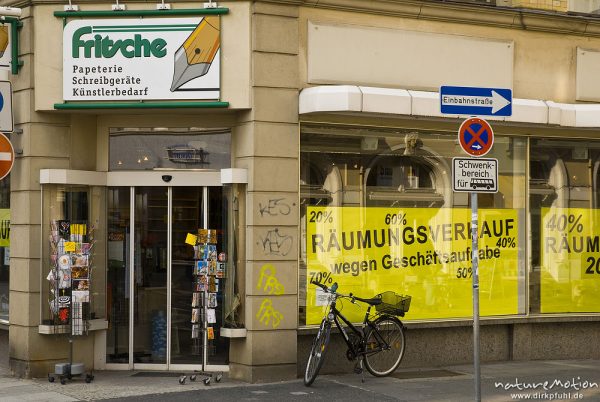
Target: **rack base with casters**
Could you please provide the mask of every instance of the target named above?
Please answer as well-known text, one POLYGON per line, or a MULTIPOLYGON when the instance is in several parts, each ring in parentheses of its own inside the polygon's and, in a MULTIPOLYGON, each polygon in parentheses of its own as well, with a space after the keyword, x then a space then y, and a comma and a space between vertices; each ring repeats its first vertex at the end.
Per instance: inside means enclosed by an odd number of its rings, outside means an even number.
POLYGON ((213 376, 216 383, 220 382, 223 376, 223 373, 213 373, 201 371, 194 370, 194 374, 187 375, 183 375, 179 377, 179 384, 184 385, 189 376, 190 381, 195 382, 197 379, 198 375, 205 377, 201 380, 206 386, 210 385, 213 376))
POLYGON ((53 373, 48 374, 48 381, 52 384, 57 378, 63 386, 66 384, 67 380, 71 380, 75 377, 79 377, 85 375, 84 379, 86 383, 90 383, 94 380, 94 376, 91 372, 86 374, 83 363, 60 363, 55 365, 55 369, 53 373))

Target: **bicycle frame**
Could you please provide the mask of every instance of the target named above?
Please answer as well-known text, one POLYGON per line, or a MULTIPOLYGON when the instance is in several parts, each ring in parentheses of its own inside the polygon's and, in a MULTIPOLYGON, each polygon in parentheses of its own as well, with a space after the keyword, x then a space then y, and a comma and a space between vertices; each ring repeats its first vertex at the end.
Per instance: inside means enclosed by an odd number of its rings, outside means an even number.
POLYGON ((339 319, 343 321, 347 328, 351 330, 355 334, 360 337, 362 345, 366 342, 365 336, 366 332, 365 330, 367 326, 372 327, 377 336, 379 344, 379 348, 375 350, 370 350, 369 353, 376 353, 389 347, 387 343, 380 334, 378 330, 369 317, 372 306, 370 304, 367 310, 363 322, 361 331, 355 326, 337 309, 336 305, 338 296, 334 294, 330 295, 332 299, 329 305, 330 310, 327 315, 327 319, 334 322, 341 333, 347 346, 354 354, 356 356, 366 355, 368 353, 364 350, 356 350, 355 345, 350 341, 350 337, 345 327, 341 325, 339 319))

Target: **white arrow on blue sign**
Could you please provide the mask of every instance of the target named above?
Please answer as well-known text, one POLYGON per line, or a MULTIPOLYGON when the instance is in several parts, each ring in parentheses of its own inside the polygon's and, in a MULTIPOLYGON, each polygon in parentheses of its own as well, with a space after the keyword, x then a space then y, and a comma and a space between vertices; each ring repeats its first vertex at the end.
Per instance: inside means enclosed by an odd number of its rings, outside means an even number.
POLYGON ((442 86, 440 89, 440 109, 442 114, 454 114, 476 116, 512 116, 512 90, 503 88, 458 87, 456 86, 442 86))

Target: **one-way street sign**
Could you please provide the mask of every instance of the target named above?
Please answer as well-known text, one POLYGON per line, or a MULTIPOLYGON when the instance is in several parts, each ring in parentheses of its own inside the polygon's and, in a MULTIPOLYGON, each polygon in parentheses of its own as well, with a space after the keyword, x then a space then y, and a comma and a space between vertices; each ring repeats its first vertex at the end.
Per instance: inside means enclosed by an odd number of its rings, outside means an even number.
POLYGON ((442 114, 454 114, 476 116, 512 116, 512 90, 508 89, 498 88, 460 87, 455 86, 442 86, 440 89, 440 110, 442 114))
POLYGON ((453 159, 452 172, 453 190, 459 192, 475 192, 494 193, 498 192, 497 181, 498 183, 498 160, 491 158, 486 159, 482 158, 465 158, 455 157, 453 159))

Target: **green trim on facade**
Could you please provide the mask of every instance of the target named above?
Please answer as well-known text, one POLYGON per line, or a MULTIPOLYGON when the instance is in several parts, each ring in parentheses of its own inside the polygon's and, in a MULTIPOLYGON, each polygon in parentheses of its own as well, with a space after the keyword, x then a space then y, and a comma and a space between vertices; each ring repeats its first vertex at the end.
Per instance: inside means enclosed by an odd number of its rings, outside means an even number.
POLYGON ((54 16, 59 18, 80 17, 126 17, 160 16, 171 16, 194 15, 217 15, 228 14, 229 10, 228 8, 204 8, 202 9, 185 9, 163 10, 132 10, 114 11, 104 10, 82 11, 55 11, 54 16))
POLYGON ((54 104, 54 108, 58 110, 78 110, 101 109, 164 109, 187 108, 225 108, 229 107, 229 102, 214 101, 210 102, 88 102, 66 103, 60 103, 54 104))

